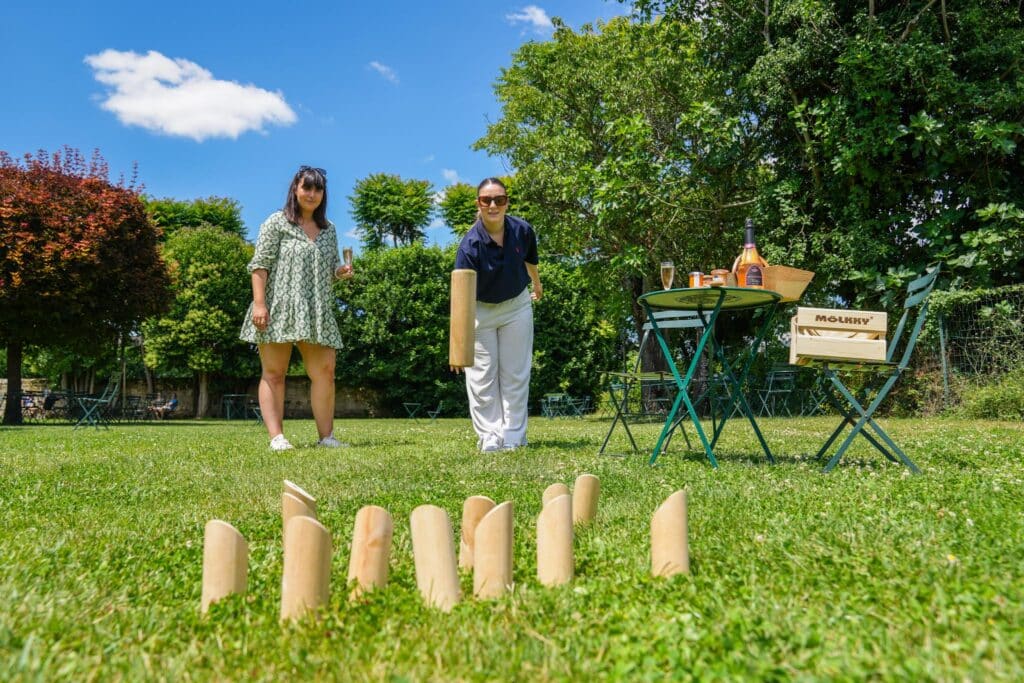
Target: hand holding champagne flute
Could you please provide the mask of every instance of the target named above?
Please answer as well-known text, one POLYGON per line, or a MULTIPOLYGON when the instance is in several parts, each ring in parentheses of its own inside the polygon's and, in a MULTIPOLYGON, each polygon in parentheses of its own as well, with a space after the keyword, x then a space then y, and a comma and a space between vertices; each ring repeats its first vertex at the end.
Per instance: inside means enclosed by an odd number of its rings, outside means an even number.
POLYGON ((352 248, 347 246, 342 248, 343 264, 338 270, 336 274, 338 278, 346 279, 351 278, 353 274, 353 252, 352 248))
POLYGON ((661 278, 663 289, 668 290, 672 288, 675 269, 672 261, 663 261, 661 264, 661 278))

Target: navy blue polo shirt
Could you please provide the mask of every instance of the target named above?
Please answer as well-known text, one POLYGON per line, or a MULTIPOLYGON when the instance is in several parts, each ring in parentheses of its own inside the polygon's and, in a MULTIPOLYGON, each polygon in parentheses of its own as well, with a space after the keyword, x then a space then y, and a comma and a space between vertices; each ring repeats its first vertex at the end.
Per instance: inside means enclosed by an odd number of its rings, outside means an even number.
POLYGON ((477 271, 477 300, 486 303, 499 303, 513 298, 520 294, 530 281, 525 263, 536 265, 538 260, 536 235, 531 225, 521 218, 506 215, 504 221, 504 231, 503 246, 499 246, 491 237, 479 218, 462 239, 456 257, 455 269, 472 269, 477 271))

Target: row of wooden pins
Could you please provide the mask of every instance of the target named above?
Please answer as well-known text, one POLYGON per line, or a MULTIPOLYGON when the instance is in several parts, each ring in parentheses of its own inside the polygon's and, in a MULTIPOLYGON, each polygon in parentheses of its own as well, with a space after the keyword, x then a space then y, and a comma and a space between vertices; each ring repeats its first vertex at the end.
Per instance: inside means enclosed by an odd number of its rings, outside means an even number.
MULTIPOLYGON (((455 555, 453 530, 447 512, 434 505, 422 505, 413 510, 410 521, 417 585, 426 603, 447 612, 462 599, 457 569, 473 570, 473 595, 479 599, 498 598, 513 587, 513 508, 510 500, 499 504, 484 496, 472 496, 464 502, 458 562, 455 555)), ((282 496, 284 551, 280 619, 291 620, 328 603, 332 547, 330 532, 316 518, 316 499, 286 479, 282 496)), ((574 579, 573 526, 591 522, 596 515, 600 482, 591 475, 580 475, 572 492, 563 484, 555 484, 544 490, 542 510, 537 520, 537 579, 544 586, 556 586, 574 579)), ((229 523, 212 519, 205 528, 201 609, 204 614, 215 600, 247 590, 248 546, 243 536, 229 523)), ((350 599, 387 584, 393 526, 391 515, 379 506, 365 506, 356 515, 347 582, 353 587, 350 599)), ((651 522, 651 574, 663 577, 689 572, 686 491, 674 492, 656 511, 651 522)))

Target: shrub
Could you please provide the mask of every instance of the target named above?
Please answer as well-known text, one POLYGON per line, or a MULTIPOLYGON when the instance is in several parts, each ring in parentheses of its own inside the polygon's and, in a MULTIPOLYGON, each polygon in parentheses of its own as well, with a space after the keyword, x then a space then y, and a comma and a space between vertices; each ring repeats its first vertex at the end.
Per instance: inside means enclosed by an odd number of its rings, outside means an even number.
POLYGON ((984 419, 1024 419, 1024 367, 1019 367, 994 382, 967 389, 962 394, 961 411, 965 417, 984 419))

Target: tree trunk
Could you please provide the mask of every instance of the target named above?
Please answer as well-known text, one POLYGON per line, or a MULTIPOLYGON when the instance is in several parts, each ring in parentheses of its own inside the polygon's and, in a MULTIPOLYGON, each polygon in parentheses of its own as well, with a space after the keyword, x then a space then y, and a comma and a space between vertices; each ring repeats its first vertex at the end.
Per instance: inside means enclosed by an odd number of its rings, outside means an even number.
POLYGON ((195 417, 202 418, 206 416, 209 400, 208 392, 209 374, 204 371, 199 373, 198 378, 198 382, 197 403, 195 417))
POLYGON ((8 342, 7 351, 7 392, 3 420, 3 425, 19 425, 23 423, 21 400, 22 396, 22 377, 21 372, 23 345, 19 342, 8 342))

